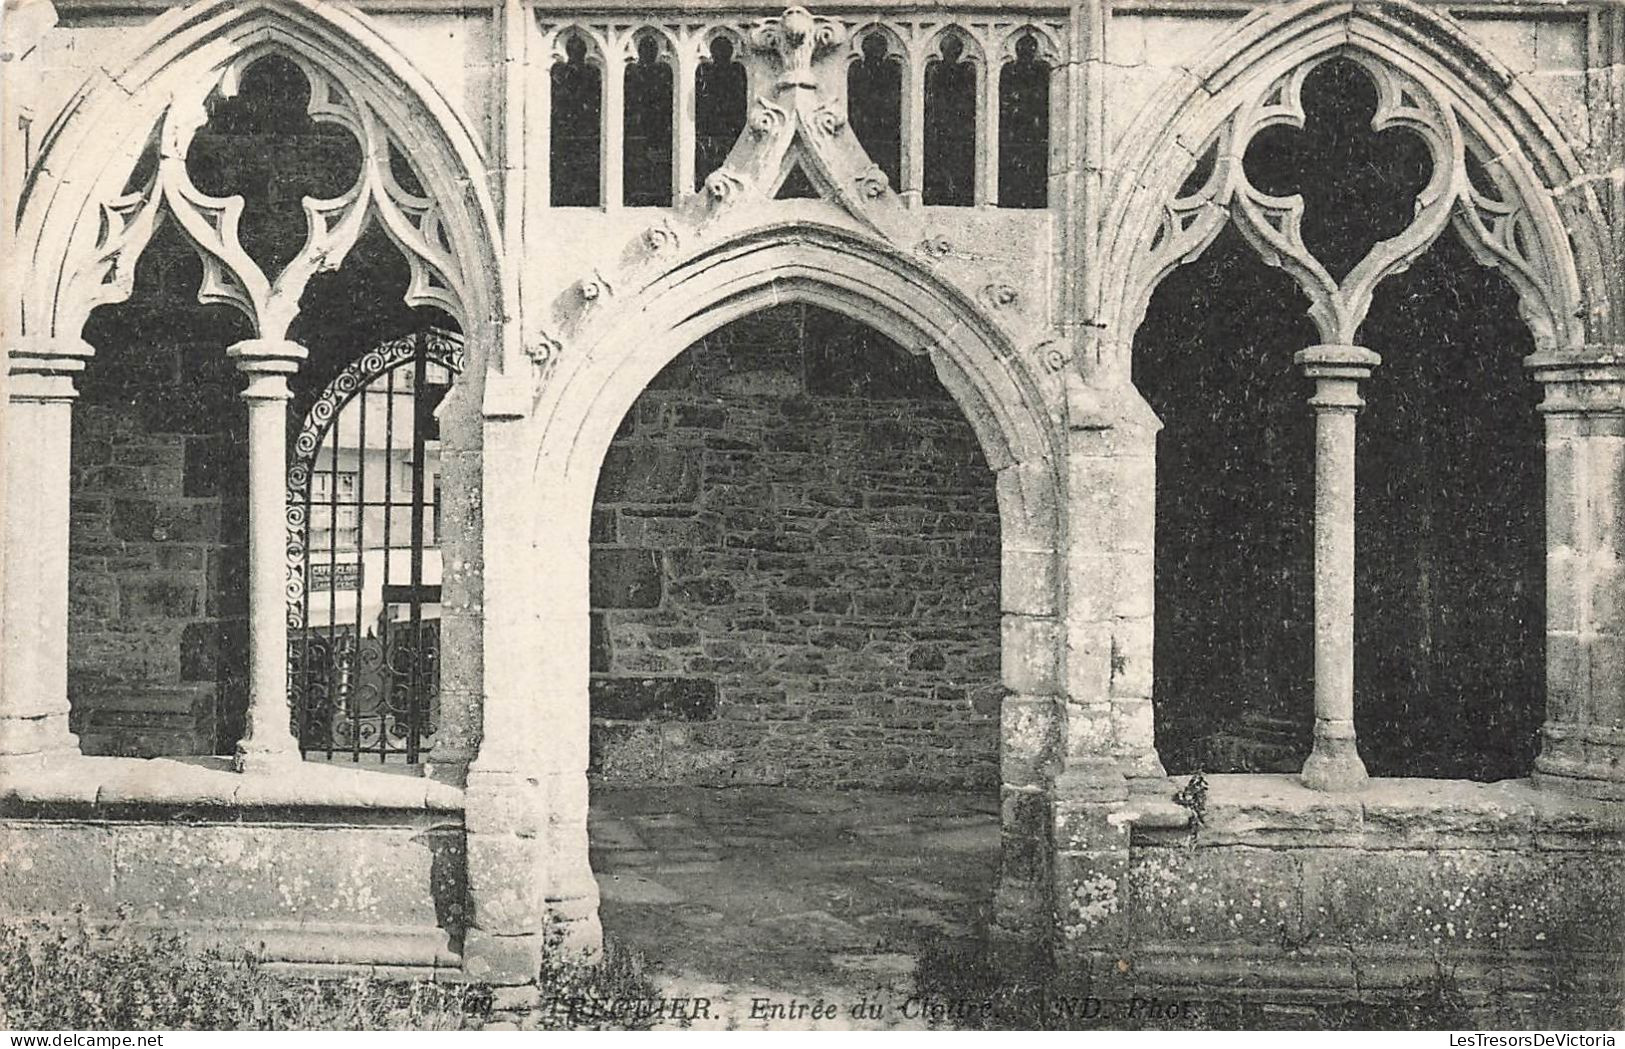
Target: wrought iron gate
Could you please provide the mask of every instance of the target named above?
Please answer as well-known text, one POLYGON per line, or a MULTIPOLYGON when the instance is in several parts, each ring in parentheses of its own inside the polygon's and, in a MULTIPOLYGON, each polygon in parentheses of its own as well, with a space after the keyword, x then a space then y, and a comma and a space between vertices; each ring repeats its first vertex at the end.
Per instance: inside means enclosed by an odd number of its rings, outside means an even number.
POLYGON ((431 328, 378 346, 353 363, 324 389, 302 422, 290 454, 287 480, 289 691, 293 725, 306 756, 418 760, 432 745, 439 715, 440 494, 438 430, 434 412, 462 365, 463 346, 457 333, 431 328))

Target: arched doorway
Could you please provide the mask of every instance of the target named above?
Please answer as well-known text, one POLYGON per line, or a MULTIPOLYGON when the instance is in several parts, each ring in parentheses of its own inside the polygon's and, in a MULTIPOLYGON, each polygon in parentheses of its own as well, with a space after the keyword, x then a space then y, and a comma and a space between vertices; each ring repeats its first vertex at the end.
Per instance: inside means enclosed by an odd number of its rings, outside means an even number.
POLYGON ((998 498, 974 432, 923 354, 912 354, 862 322, 819 306, 790 302, 739 317, 701 338, 663 368, 623 417, 598 478, 591 533, 591 846, 607 940, 639 952, 683 994, 710 984, 768 986, 781 973, 788 991, 809 980, 864 993, 908 991, 909 965, 932 952, 974 953, 986 936, 999 860, 1000 615, 998 498))
MULTIPOLYGON (((486 745, 502 725, 514 725, 515 758, 540 772, 535 783, 550 803, 544 886, 552 913, 587 942, 594 941, 599 888, 587 858, 591 601, 589 558, 593 498, 618 427, 644 389, 685 349, 731 322, 786 303, 822 307, 866 326, 927 360, 973 430, 992 479, 999 515, 999 673, 1002 695, 1000 734, 1000 858, 994 925, 1038 944, 1047 925, 1050 842, 1048 793, 1063 736, 1061 596, 1057 547, 1057 434, 1022 358, 970 302, 899 253, 842 231, 803 225, 765 230, 702 253, 614 302, 548 361, 534 411, 534 471, 510 497, 529 505, 525 542, 487 530, 486 652, 503 648, 500 680, 487 656, 486 745), (523 727, 543 718, 551 728, 544 741, 523 727), (509 603, 522 612, 517 623, 498 610, 509 603), (498 623, 513 623, 513 634, 493 635, 498 623)), ((489 498, 510 499, 491 473, 496 461, 487 438, 487 522, 507 519, 489 498)))

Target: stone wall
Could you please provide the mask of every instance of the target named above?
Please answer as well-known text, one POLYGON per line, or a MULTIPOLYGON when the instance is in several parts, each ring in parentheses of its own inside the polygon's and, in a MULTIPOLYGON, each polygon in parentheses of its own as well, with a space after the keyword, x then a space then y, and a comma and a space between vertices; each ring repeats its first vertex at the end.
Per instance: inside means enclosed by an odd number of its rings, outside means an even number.
POLYGON ((196 945, 215 943, 249 950, 266 962, 374 964, 420 968, 456 966, 469 902, 461 791, 430 780, 309 764, 296 776, 250 778, 231 772, 225 759, 141 760, 110 758, 65 766, 39 776, 24 790, 0 787, 0 922, 79 920, 94 923, 117 919, 132 928, 184 933, 196 945), (354 805, 365 797, 367 815, 358 818, 354 805))
POLYGON ((593 517, 592 583, 593 764, 604 780, 980 788, 996 784, 999 686, 999 527, 993 481, 968 424, 924 357, 913 357, 862 325, 815 307, 778 307, 731 324, 688 350, 662 372, 629 412, 602 468, 593 517))
POLYGON ((1412 999, 1439 1010, 1424 1019, 1437 1026, 1466 1023, 1471 1008, 1481 1027, 1606 1027, 1617 1024, 1624 986, 1617 958, 1622 932, 1621 879, 1597 851, 1619 849, 1621 821, 1603 802, 1561 799, 1518 780, 1486 785, 1461 781, 1378 779, 1357 797, 1308 791, 1292 776, 1211 776, 1197 828, 1158 826, 1146 819, 1134 825, 1121 898, 1091 912, 1075 910, 1069 919, 1104 930, 1115 920, 1133 993, 1205 1000, 1240 998, 1283 1001, 1412 999))
POLYGON ((141 265, 139 294, 126 304, 97 311, 85 333, 98 352, 81 379, 72 432, 69 651, 69 690, 74 726, 86 754, 210 754, 232 746, 240 729, 246 659, 246 453, 240 379, 224 350, 246 334, 246 326, 223 309, 200 310, 194 300, 201 266, 172 236, 153 246, 141 265))

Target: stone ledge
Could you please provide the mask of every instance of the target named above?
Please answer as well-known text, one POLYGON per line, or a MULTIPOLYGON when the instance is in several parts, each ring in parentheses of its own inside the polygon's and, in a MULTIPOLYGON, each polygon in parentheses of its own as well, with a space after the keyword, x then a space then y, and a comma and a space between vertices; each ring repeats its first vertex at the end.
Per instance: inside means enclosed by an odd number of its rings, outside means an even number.
MULTIPOLYGON (((430 971, 441 979, 461 977, 461 958, 456 940, 442 928, 414 926, 382 926, 359 923, 254 921, 239 923, 138 919, 117 923, 126 933, 185 936, 189 946, 252 952, 265 966, 318 978, 332 978, 334 969, 371 971, 375 975, 389 975, 386 969, 403 976, 420 977, 430 971)), ((47 915, 28 918, 48 928, 84 918, 47 915)), ((90 925, 96 927, 97 919, 92 917, 90 925)))
MULTIPOLYGON (((1343 793, 1319 792, 1304 787, 1296 775, 1260 774, 1220 774, 1207 777, 1208 789, 1203 821, 1194 840, 1195 847, 1239 845, 1287 847, 1413 848, 1450 846, 1625 851, 1625 806, 1538 789, 1528 779, 1483 783, 1460 780, 1375 778, 1360 790, 1343 793)), ((1183 822, 1176 822, 1159 801, 1131 806, 1147 809, 1142 819, 1137 812, 1118 817, 1133 824, 1135 846, 1187 846, 1192 842, 1183 822)), ((1169 778, 1168 798, 1184 783, 1183 776, 1169 778)))
POLYGON ((229 819, 258 809, 306 809, 462 813, 464 793, 456 787, 427 778, 395 775, 304 761, 284 771, 240 774, 230 770, 227 758, 163 759, 69 756, 25 769, 0 769, 0 814, 19 809, 61 808, 100 810, 130 806, 158 806, 217 812, 229 819))
POLYGON ((1357 951, 1346 947, 1289 949, 1238 944, 1190 945, 1141 944, 1130 952, 1131 968, 1117 980, 1146 990, 1173 988, 1200 999, 1203 992, 1271 1001, 1309 1001, 1370 1000, 1410 993, 1435 985, 1443 972, 1468 999, 1492 998, 1520 992, 1547 995, 1566 983, 1571 993, 1610 994, 1617 990, 1615 955, 1587 951, 1457 950, 1444 957, 1432 952, 1361 943, 1357 951))

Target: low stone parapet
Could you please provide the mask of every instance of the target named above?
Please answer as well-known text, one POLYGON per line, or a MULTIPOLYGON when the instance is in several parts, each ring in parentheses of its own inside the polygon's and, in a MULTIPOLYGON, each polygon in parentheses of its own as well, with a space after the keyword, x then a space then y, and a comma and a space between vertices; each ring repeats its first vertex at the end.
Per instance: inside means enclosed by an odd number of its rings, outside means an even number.
POLYGON ((461 790, 426 778, 306 763, 287 776, 238 775, 227 770, 226 759, 164 760, 68 758, 0 781, 0 919, 126 918, 133 926, 181 932, 201 942, 237 945, 257 952, 268 962, 425 968, 459 967, 468 891, 461 790))
MULTIPOLYGON (((1535 1004, 1559 992, 1618 1002, 1623 991, 1620 944, 1625 943, 1625 813, 1617 805, 1540 790, 1527 780, 1480 783, 1450 780, 1375 779, 1359 791, 1331 794, 1307 789, 1293 775, 1214 775, 1197 811, 1134 796, 1106 821, 1131 828, 1119 871, 1082 872, 1077 891, 1092 900, 1111 936, 1084 936, 1060 943, 1062 959, 1132 993, 1176 993, 1188 998, 1282 1000, 1359 997, 1370 999, 1447 991, 1471 1003, 1519 993, 1535 1004)), ((1171 778, 1169 794, 1184 781, 1171 778)))

